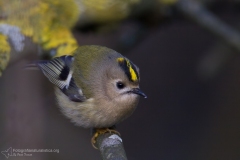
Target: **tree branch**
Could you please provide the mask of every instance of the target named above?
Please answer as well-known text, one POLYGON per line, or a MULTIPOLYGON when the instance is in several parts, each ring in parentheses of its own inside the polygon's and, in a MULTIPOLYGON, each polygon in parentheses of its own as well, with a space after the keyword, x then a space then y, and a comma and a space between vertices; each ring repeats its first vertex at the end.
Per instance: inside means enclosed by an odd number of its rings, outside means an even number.
POLYGON ((176 4, 176 8, 182 13, 186 16, 194 21, 199 25, 208 30, 220 38, 224 41, 230 46, 240 52, 240 32, 234 28, 227 24, 222 21, 217 17, 209 11, 200 3, 196 1, 186 0, 179 0, 176 4))
POLYGON ((182 13, 187 17, 199 25, 212 33, 225 43, 218 42, 218 44, 212 48, 209 52, 209 54, 203 58, 198 67, 198 74, 200 78, 206 80, 215 76, 224 66, 230 59, 236 55, 238 55, 234 53, 240 53, 240 32, 235 28, 222 21, 217 17, 205 8, 200 2, 189 0, 178 0, 175 7, 182 13))
POLYGON ((97 137, 96 144, 99 149, 100 152, 103 160, 127 160, 126 154, 123 145, 122 140, 117 134, 109 133, 103 133, 105 134, 101 134, 97 137))

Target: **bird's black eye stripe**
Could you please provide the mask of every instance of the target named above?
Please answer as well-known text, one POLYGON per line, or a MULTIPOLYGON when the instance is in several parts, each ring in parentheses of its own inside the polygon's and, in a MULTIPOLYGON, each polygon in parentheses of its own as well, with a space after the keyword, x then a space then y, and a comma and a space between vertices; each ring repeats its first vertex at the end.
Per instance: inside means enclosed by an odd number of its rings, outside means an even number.
POLYGON ((116 85, 118 89, 122 89, 126 86, 121 82, 117 82, 116 85))

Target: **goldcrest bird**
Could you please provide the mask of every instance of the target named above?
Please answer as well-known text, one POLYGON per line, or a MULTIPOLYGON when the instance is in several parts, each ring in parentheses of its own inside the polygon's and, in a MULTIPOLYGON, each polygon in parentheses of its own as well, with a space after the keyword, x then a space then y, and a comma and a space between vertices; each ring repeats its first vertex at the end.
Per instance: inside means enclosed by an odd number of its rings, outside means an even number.
POLYGON ((139 100, 139 96, 147 97, 139 88, 139 82, 140 80, 138 67, 128 59, 112 49, 105 47, 93 45, 82 46, 75 50, 73 56, 68 56, 70 55, 55 58, 49 61, 41 61, 37 63, 37 65, 48 79, 56 86, 55 92, 57 100, 62 112, 77 125, 87 128, 109 128, 117 124, 131 115, 137 106, 139 100))

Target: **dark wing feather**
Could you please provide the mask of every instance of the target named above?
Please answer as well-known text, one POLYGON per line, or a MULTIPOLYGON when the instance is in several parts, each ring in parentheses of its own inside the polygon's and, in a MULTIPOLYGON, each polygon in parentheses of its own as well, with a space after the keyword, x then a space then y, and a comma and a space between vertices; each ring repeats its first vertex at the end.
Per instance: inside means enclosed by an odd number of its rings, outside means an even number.
POLYGON ((61 89, 62 92, 69 97, 70 100, 77 102, 82 102, 86 99, 85 98, 82 94, 82 92, 80 88, 76 85, 72 76, 73 71, 71 70, 71 66, 74 59, 73 56, 61 56, 63 57, 59 57, 52 59, 54 60, 46 61, 41 61, 37 63, 37 65, 48 79, 54 84, 61 89))

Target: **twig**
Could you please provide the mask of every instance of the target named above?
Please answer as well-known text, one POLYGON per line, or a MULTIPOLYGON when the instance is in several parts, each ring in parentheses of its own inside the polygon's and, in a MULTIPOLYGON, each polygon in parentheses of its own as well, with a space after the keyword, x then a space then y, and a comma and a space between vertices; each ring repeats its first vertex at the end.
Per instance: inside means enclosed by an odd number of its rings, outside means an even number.
POLYGON ((200 63, 198 67, 198 73, 201 78, 206 80, 215 76, 224 66, 230 59, 236 55, 236 54, 233 53, 240 53, 240 32, 236 29, 225 23, 205 8, 200 2, 189 0, 178 0, 175 7, 182 13, 196 23, 202 27, 206 29, 218 37, 225 43, 218 42, 218 45, 213 47, 207 56, 204 57, 200 63))
POLYGON ((239 53, 240 51, 240 32, 235 29, 222 21, 217 17, 209 11, 200 3, 196 1, 186 0, 179 0, 176 4, 176 8, 182 13, 189 18, 190 18, 194 21, 199 25, 210 31, 212 33, 219 37, 223 40, 230 46, 237 50, 239 53))
POLYGON ((104 134, 100 134, 97 138, 96 144, 99 149, 100 152, 103 160, 127 160, 126 154, 123 146, 122 139, 116 134, 110 133, 106 133, 104 134))

